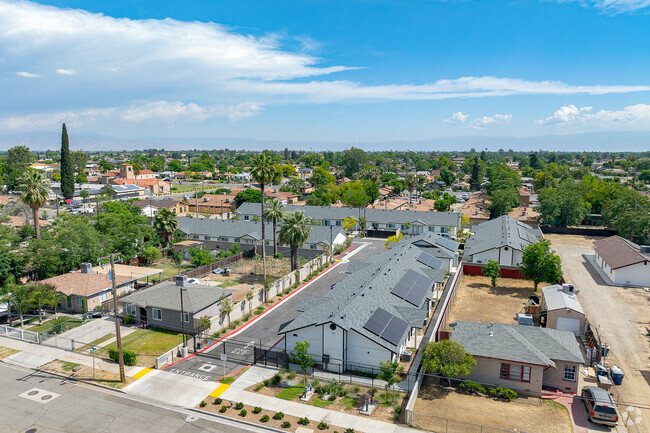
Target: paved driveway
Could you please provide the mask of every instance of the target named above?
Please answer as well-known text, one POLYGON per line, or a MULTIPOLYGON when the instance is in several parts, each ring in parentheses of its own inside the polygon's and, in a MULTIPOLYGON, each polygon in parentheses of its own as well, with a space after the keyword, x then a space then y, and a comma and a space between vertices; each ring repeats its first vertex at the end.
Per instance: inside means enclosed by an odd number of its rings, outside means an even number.
POLYGON ((347 276, 346 271, 348 261, 365 261, 374 255, 380 253, 384 248, 384 240, 366 239, 354 242, 354 248, 341 257, 342 261, 326 273, 297 293, 281 303, 234 337, 216 345, 204 352, 197 354, 166 369, 181 374, 185 372, 199 373, 207 380, 216 380, 226 374, 231 373, 253 362, 253 350, 254 346, 270 347, 278 344, 283 345, 282 339, 277 333, 281 326, 296 318, 300 313, 295 310, 305 295, 323 296, 329 292, 332 285, 342 280, 347 276), (221 354, 226 354, 227 360, 224 368, 224 362, 220 359, 221 354))
MULTIPOLYGON (((89 322, 65 332, 59 335, 61 336, 73 339, 77 342, 90 343, 108 334, 115 334, 115 322, 114 318, 106 316, 101 318, 92 320, 89 322)), ((130 327, 120 326, 122 338, 138 328, 134 326, 130 327)))
MULTIPOLYGON (((611 351, 607 361, 609 365, 617 365, 625 371, 623 385, 618 388, 623 399, 628 402, 641 404, 650 408, 650 347, 647 335, 650 329, 650 295, 640 289, 627 288, 608 286, 586 260, 584 254, 593 254, 593 242, 599 238, 568 235, 545 235, 552 242, 552 246, 561 257, 566 281, 573 284, 580 292, 577 296, 590 321, 597 329, 603 341, 610 345, 611 351)), ((650 409, 642 411, 639 433, 650 433, 650 409)), ((620 405, 619 409, 624 412, 627 406, 620 405)))

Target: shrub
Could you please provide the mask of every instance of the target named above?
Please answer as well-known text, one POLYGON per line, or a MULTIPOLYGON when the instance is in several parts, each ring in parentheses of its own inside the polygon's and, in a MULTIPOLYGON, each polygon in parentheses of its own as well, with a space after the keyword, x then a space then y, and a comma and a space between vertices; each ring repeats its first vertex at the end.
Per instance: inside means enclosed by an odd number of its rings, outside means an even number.
POLYGON ((282 423, 282 427, 285 428, 289 428, 291 427, 291 423, 289 421, 285 421, 282 423))
POLYGON ((294 380, 296 376, 296 372, 294 371, 290 371, 288 374, 288 379, 293 380, 294 380))
POLYGON ((317 379, 315 379, 311 382, 314 389, 320 385, 320 381, 317 379))
POLYGON ((241 417, 245 417, 247 415, 247 411, 246 409, 242 409, 239 414, 241 417))
POLYGON ((264 379, 262 383, 265 385, 263 386, 267 386, 269 385, 269 381, 268 379, 264 379))
POLYGON ((345 433, 355 433, 355 430, 351 428, 347 428, 345 433))
POLYGON ((205 407, 207 404, 207 402, 203 401, 201 401, 200 406, 201 407, 205 407))
POLYGON ((400 414, 401 416, 402 408, 401 406, 395 406, 393 412, 393 417, 395 420, 399 420, 400 414))
POLYGON ((224 413, 227 411, 228 407, 227 405, 223 405, 219 410, 219 412, 224 413))
POLYGON ((218 405, 222 403, 222 399, 220 398, 216 398, 214 402, 213 403, 213 404, 218 405))
POLYGON ((260 407, 256 407, 253 409, 253 413, 256 414, 260 413, 262 410, 262 408, 260 407))
POLYGON ((129 314, 125 314, 122 318, 122 320, 125 325, 132 324, 134 323, 134 321, 133 317, 129 314))
POLYGON ((329 429, 329 425, 323 421, 317 425, 317 426, 319 430, 325 430, 329 429))
POLYGON ((256 385, 254 389, 256 392, 260 390, 265 386, 264 383, 259 383, 261 384, 256 385))
POLYGON ((272 384, 276 385, 280 383, 282 381, 283 377, 279 372, 272 377, 271 382, 272 384))
POLYGON ((479 384, 474 382, 469 381, 467 382, 463 382, 459 385, 459 389, 462 391, 470 393, 479 394, 486 394, 486 390, 483 386, 479 384))
POLYGON ((277 260, 278 259, 283 259, 283 254, 279 253, 276 255, 277 260))
MULTIPOLYGON (((123 359, 125 364, 131 366, 136 365, 137 357, 136 353, 130 350, 123 350, 123 359)), ((118 349, 113 347, 109 347, 109 358, 115 362, 118 362, 118 349)))
POLYGON ((233 322, 229 325, 228 324, 228 328, 232 330, 235 329, 237 325, 233 322))
POLYGON ((302 418, 299 418, 298 423, 304 426, 310 425, 309 424, 309 419, 306 417, 302 418))
POLYGON ((235 409, 239 410, 243 409, 244 405, 244 403, 243 402, 239 402, 235 404, 235 409))
POLYGON ((249 313, 245 313, 242 318, 243 321, 245 322, 249 320, 250 320, 251 316, 251 314, 249 313))
POLYGON ((355 386, 352 388, 352 392, 355 394, 358 394, 360 392, 360 388, 359 386, 355 386))
POLYGON ((331 401, 335 401, 337 397, 336 395, 332 394, 333 395, 329 395, 328 400, 331 401))
POLYGON ((263 415, 260 420, 262 422, 268 422, 269 420, 269 416, 267 415, 263 415))
POLYGON ((280 419, 284 418, 284 413, 282 412, 278 412, 273 415, 273 419, 278 420, 282 420, 280 419))
POLYGON ((272 299, 270 301, 269 299, 269 304, 272 304, 276 301, 272 299))
POLYGON ((500 398, 508 399, 509 400, 513 400, 518 398, 518 396, 516 392, 508 388, 501 387, 497 387, 495 391, 496 396, 500 398))

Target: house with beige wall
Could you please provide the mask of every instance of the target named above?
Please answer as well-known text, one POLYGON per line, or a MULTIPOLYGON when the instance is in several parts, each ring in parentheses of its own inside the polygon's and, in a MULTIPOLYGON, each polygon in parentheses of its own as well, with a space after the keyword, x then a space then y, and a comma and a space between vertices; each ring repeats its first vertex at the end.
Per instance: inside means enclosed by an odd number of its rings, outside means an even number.
POLYGON ((489 323, 457 322, 453 327, 451 339, 461 344, 467 352, 471 353, 476 361, 476 366, 468 375, 461 378, 488 385, 510 388, 523 395, 540 396, 543 388, 557 389, 561 391, 577 393, 579 368, 584 362, 582 352, 574 334, 568 331, 520 325, 489 323))
POLYGON ((548 328, 571 331, 577 336, 585 334, 585 321, 586 315, 577 298, 577 293, 569 283, 563 285, 554 285, 542 288, 542 298, 540 308, 540 323, 544 326, 548 328))

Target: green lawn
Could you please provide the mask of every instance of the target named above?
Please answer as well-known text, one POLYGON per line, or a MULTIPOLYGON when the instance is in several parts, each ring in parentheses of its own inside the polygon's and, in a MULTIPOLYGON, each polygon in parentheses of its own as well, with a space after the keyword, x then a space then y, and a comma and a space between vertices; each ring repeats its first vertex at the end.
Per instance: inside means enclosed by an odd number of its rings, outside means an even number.
MULTIPOLYGON (((182 334, 176 332, 158 329, 140 329, 122 338, 122 342, 123 350, 131 350, 140 355, 159 356, 176 346, 182 343, 182 334)), ((116 347, 116 341, 105 347, 116 347)))
POLYGON ((317 397, 315 397, 307 404, 314 406, 322 408, 324 408, 333 404, 335 403, 333 401, 323 400, 317 397))
POLYGON ((300 397, 304 391, 304 385, 297 385, 291 388, 287 388, 278 393, 275 397, 286 400, 292 400, 300 397))
POLYGON ((29 328, 30 331, 37 332, 43 332, 50 331, 55 325, 61 325, 56 328, 57 333, 64 332, 65 330, 74 328, 79 326, 84 323, 80 319, 72 318, 68 316, 59 316, 58 318, 50 320, 45 322, 41 325, 36 325, 29 328))
MULTIPOLYGON (((178 268, 175 264, 167 262, 161 262, 156 264, 152 265, 153 268, 162 269, 163 271, 161 278, 164 279, 170 278, 174 276, 178 275, 178 268)), ((182 265, 180 271, 182 275, 183 272, 196 268, 192 265, 182 265)), ((154 277, 150 277, 150 281, 154 281, 154 277)))
POLYGON ((356 408, 359 404, 359 399, 355 398, 348 397, 344 397, 341 401, 340 403, 345 407, 350 410, 356 408))
POLYGON ((63 361, 62 368, 65 371, 70 371, 74 369, 76 367, 80 366, 80 364, 71 362, 63 361))
POLYGON ((230 376, 228 377, 224 377, 219 380, 220 383, 225 384, 230 384, 234 382, 235 380, 235 378, 230 376))

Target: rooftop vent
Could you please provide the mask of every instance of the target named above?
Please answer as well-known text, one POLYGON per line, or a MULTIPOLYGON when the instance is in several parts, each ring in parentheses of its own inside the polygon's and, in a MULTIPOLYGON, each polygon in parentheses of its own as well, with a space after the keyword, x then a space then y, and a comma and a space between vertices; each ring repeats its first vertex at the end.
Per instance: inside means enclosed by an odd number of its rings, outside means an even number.
POLYGON ((187 285, 188 283, 188 279, 186 275, 180 275, 175 277, 175 282, 176 286, 183 287, 187 285))
POLYGON ((92 273, 92 264, 87 262, 85 263, 81 263, 80 268, 82 273, 88 274, 92 273))

